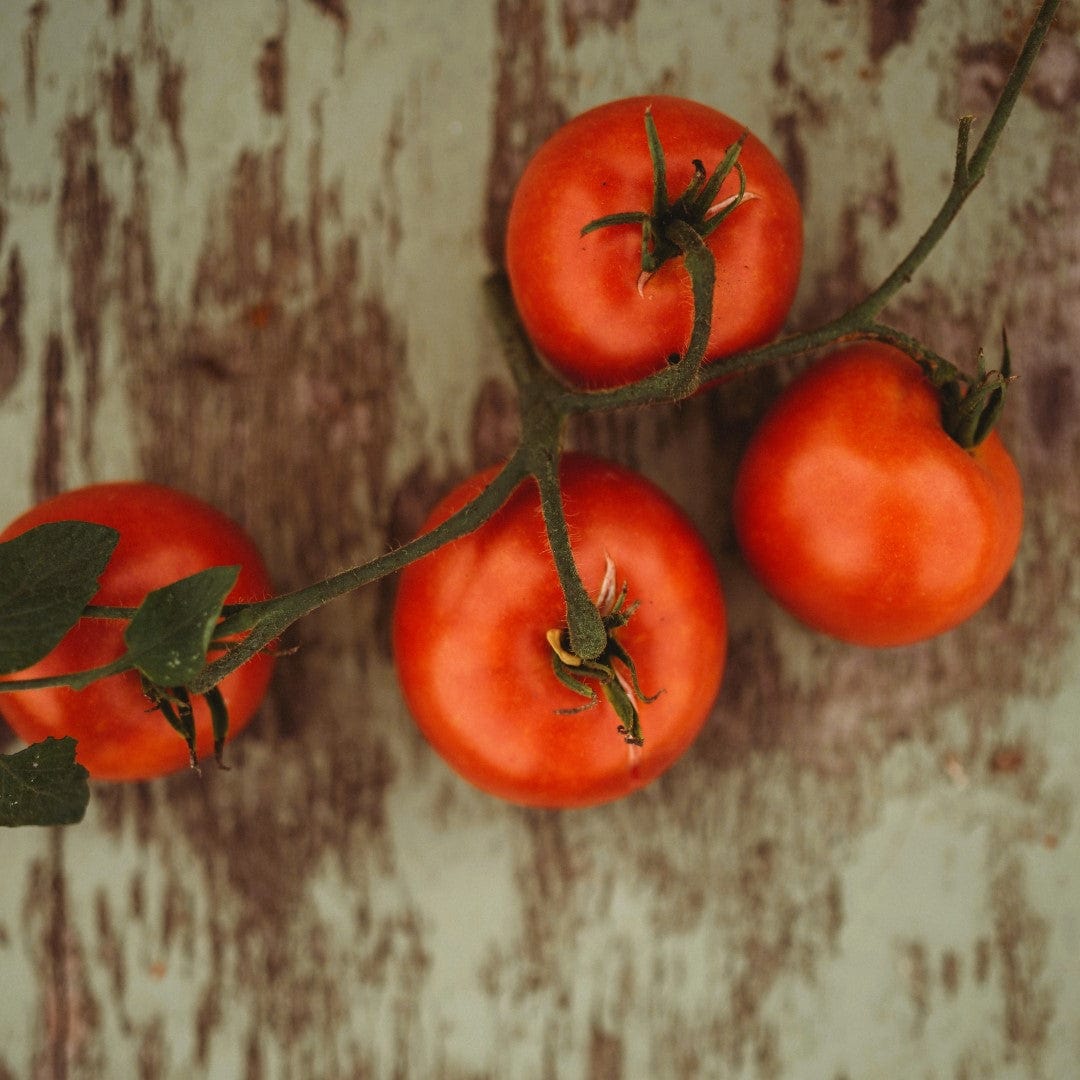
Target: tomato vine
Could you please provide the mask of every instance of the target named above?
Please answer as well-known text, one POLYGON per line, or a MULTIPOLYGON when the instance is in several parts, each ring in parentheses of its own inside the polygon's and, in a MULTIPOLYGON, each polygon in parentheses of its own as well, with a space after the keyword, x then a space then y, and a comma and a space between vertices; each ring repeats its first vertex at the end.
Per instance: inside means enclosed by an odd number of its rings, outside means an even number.
MULTIPOLYGON (((200 660, 179 685, 163 684, 160 649, 175 648, 176 639, 166 633, 158 644, 137 641, 105 669, 66 672, 32 679, 17 678, 31 654, 45 655, 79 618, 139 621, 143 607, 87 605, 102 564, 98 557, 71 571, 66 592, 44 575, 29 587, 11 543, 0 557, 0 641, 15 640, 27 630, 15 599, 28 590, 27 610, 44 596, 56 601, 57 623, 36 634, 28 652, 10 649, 0 692, 15 693, 36 688, 82 686, 108 672, 139 671, 193 749, 188 697, 211 696, 217 745, 224 737, 225 721, 218 688, 222 680, 265 651, 297 620, 336 598, 397 571, 484 526, 528 478, 537 484, 544 528, 566 607, 565 631, 559 630, 560 679, 568 686, 578 670, 600 672, 608 682, 616 660, 636 678, 631 658, 612 647, 612 632, 630 613, 618 605, 605 613, 589 594, 577 567, 561 496, 559 466, 565 427, 579 414, 678 401, 738 373, 847 343, 869 341, 894 346, 917 362, 940 393, 945 429, 964 448, 984 441, 1001 411, 1012 378, 1008 346, 1003 340, 1002 361, 992 368, 981 356, 972 377, 924 344, 879 320, 881 311, 922 265, 982 178, 1055 15, 1060 0, 1043 0, 975 149, 970 147, 974 118, 967 115, 959 121, 951 185, 942 205, 910 250, 871 293, 845 313, 823 325, 704 363, 714 316, 715 257, 705 241, 752 199, 739 158, 743 140, 737 140, 711 173, 698 161, 690 185, 673 201, 667 195, 663 135, 647 112, 641 120, 653 167, 653 202, 649 210, 633 209, 581 223, 584 234, 629 224, 641 228, 641 273, 648 276, 669 260, 681 261, 692 283, 693 315, 688 344, 666 367, 621 386, 590 389, 571 386, 545 363, 520 321, 506 276, 497 273, 486 284, 486 294, 519 395, 523 430, 518 447, 482 490, 429 531, 393 551, 291 593, 245 603, 226 603, 230 582, 220 581, 201 594, 202 630, 228 645, 205 662, 207 638, 201 638, 200 660), (733 171, 740 181, 737 194, 715 204, 722 183, 733 171)), ((71 764, 69 744, 56 740, 20 761, 20 753, 0 761, 0 824, 76 820, 70 799, 51 816, 39 798, 32 817, 12 809, 36 790, 26 767, 41 777, 41 752, 53 755, 60 787, 72 791, 86 780, 71 764)), ((80 543, 94 544, 107 562, 108 536, 52 535, 49 558, 80 543)), ((180 605, 182 623, 191 610, 172 592, 165 599, 180 605)), ((628 725, 630 741, 641 741, 635 718, 628 725)), ((44 547, 33 558, 42 563, 44 547)))

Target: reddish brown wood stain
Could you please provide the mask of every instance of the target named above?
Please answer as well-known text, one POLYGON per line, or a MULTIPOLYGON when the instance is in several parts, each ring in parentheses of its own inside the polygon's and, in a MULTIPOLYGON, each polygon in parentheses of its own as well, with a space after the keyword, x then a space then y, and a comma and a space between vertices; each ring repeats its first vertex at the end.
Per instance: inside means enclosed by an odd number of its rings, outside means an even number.
POLYGON ((920 9, 923 7, 924 0, 873 0, 870 6, 871 14, 871 30, 869 46, 869 54, 872 61, 877 63, 895 46, 909 40, 916 31, 920 9))
MULTIPOLYGON (((1026 783, 1023 805, 1044 839, 1060 818, 1023 740, 1001 744, 1002 701, 1014 693, 1051 694, 1061 680, 1060 647, 1076 618, 1073 580, 1080 528, 1072 327, 1040 269, 1077 260, 1076 240, 1054 216, 1075 190, 1076 149, 1064 146, 1021 210, 1031 246, 987 278, 1013 281, 1014 352, 1025 364, 1005 433, 1017 447, 1030 495, 1029 526, 1014 581, 973 624, 940 641, 895 653, 857 653, 822 640, 805 646, 812 683, 791 674, 771 606, 744 580, 725 515, 730 466, 776 383, 772 374, 747 380, 751 395, 723 391, 670 412, 592 418, 575 429, 575 441, 676 480, 739 595, 725 686, 715 717, 682 766, 639 797, 586 818, 476 806, 447 781, 427 826, 448 836, 466 813, 511 822, 518 929, 491 946, 471 988, 516 1023, 540 1015, 536 1075, 553 1075, 567 1031, 577 1030, 585 1076, 601 1080, 626 1074, 626 1035, 574 962, 583 945, 602 940, 609 990, 656 1041, 656 1075, 696 1077, 717 1063, 763 1078, 783 1076, 783 1032, 768 1004, 787 978, 812 986, 839 948, 846 921, 844 858, 827 844, 831 834, 852 845, 879 817, 878 766, 899 747, 922 745, 1004 785, 1026 783), (680 997, 682 973, 662 943, 720 926, 731 954, 709 970, 736 972, 707 1002, 680 997), (630 889, 648 915, 648 940, 628 940, 616 921, 618 889, 630 889), (968 717, 965 747, 952 746, 939 718, 957 711, 968 717), (687 447, 717 465, 707 484, 686 476, 687 447)), ((58 137, 56 240, 72 289, 68 319, 45 339, 36 398, 35 494, 61 488, 72 411, 82 416, 80 450, 88 461, 102 374, 103 318, 116 317, 120 369, 131 398, 143 473, 214 500, 255 530, 284 589, 406 539, 453 478, 504 455, 516 436, 516 407, 503 379, 476 384, 467 463, 421 456, 403 482, 392 481, 387 448, 401 433, 408 340, 399 315, 365 273, 366 237, 341 221, 339 193, 322 178, 322 105, 312 105, 313 143, 256 142, 229 162, 193 227, 203 236, 191 295, 166 297, 157 273, 166 239, 153 231, 154 181, 137 159, 151 123, 163 127, 178 174, 187 172, 185 67, 154 34, 145 5, 143 51, 109 57, 94 109, 72 114, 58 137), (307 189, 299 199, 285 192, 289 154, 307 153, 307 189), (130 189, 110 189, 103 155, 122 155, 132 164, 130 189), (138 115, 138 80, 156 80, 155 116, 138 115)), ((94 790, 104 835, 154 853, 154 883, 142 863, 117 890, 96 892, 88 920, 71 912, 77 833, 60 834, 30 872, 19 922, 0 927, 0 942, 25 934, 40 972, 34 1069, 46 1077, 108 1075, 106 1018, 134 1043, 142 1076, 172 1075, 181 1067, 161 1017, 136 1022, 130 996, 142 975, 163 980, 183 964, 196 985, 194 1066, 207 1067, 228 1016, 244 1015, 246 1075, 270 1076, 281 1053, 290 1075, 375 1076, 371 1048, 341 1042, 355 995, 391 1003, 397 1075, 409 1076, 416 1040, 433 1041, 416 1004, 434 970, 430 927, 407 895, 386 911, 374 896, 400 870, 386 806, 411 736, 391 736, 370 705, 369 682, 381 667, 391 582, 302 623, 263 719, 232 752, 243 772, 94 790), (344 957, 309 895, 310 881, 329 870, 340 875, 355 951, 344 957), (156 948, 144 955, 124 948, 130 926, 156 948)), ((998 1022, 1010 1063, 1039 1074, 1054 1010, 1047 968, 1052 938, 1009 840, 989 851, 990 935, 945 951, 916 935, 895 944, 915 1038, 923 1035, 939 1002, 973 984, 997 987, 1006 1006, 998 1022)), ((497 37, 483 244, 495 263, 512 186, 530 152, 564 117, 559 46, 547 38, 548 6, 535 0, 496 0, 492 16, 497 37)), ((847 242, 833 266, 814 265, 800 319, 815 322, 866 292, 860 220, 894 228, 904 198, 894 166, 873 198, 840 211, 847 242)), ((919 286, 892 309, 896 322, 962 355, 997 336, 982 320, 983 297, 919 286)), ((0 398, 27 368, 25 264, 14 244, 0 277, 0 398)), ((634 0, 564 0, 559 10, 564 46, 634 24, 634 0)), ((795 87, 773 124, 798 183, 811 184, 805 128, 825 122, 823 106, 795 87)), ((289 95, 284 36, 266 38, 251 80, 265 113, 281 116, 289 95)), ((916 35, 922 5, 872 4, 871 61, 916 35)), ((1036 74, 1031 99, 1048 112, 1075 101, 1076 48, 1060 38, 1052 74, 1036 74)), ((1002 78, 1003 52, 976 43, 960 57, 967 101, 988 99, 1002 78)), ((33 116, 39 91, 39 36, 48 5, 30 7, 23 40, 25 110, 33 116)), ((392 261, 406 228, 389 199, 376 241, 392 261)), ((412 135, 399 115, 377 157, 391 162, 412 135)), ((339 0, 308 0, 347 33, 350 10, 339 0)), ((108 15, 125 17, 124 0, 108 0, 108 15)))
MULTIPOLYGON (((19 249, 13 245, 3 276, 0 280, 0 401, 4 398, 21 375, 25 361, 25 343, 22 324, 23 312, 25 304, 25 289, 23 265, 19 249)), ((3 216, 0 212, 0 242, 3 238, 3 216)))
POLYGON ((281 36, 276 36, 264 42, 257 69, 260 86, 262 107, 268 114, 280 114, 284 111, 285 93, 285 69, 284 44, 281 36))
POLYGON ((538 146, 566 117, 565 111, 552 95, 549 83, 551 78, 544 5, 540 0, 496 0, 495 11, 498 46, 496 60, 492 151, 487 180, 487 209, 484 231, 485 248, 494 265, 501 266, 503 257, 503 233, 513 191, 524 165, 538 146))
POLYGON ((562 0, 560 14, 564 41, 567 47, 573 48, 583 33, 594 27, 614 32, 624 25, 631 23, 638 6, 637 0, 562 0))
POLYGON ((127 147, 131 145, 136 129, 136 117, 134 91, 134 76, 129 58, 118 53, 113 58, 112 69, 103 75, 104 95, 108 102, 109 110, 109 134, 111 143, 117 147, 127 147))
MULTIPOLYGON (((395 424, 395 398, 404 343, 391 315, 363 286, 357 236, 338 232, 325 218, 326 200, 314 152, 306 221, 289 210, 283 192, 284 148, 274 147, 263 153, 245 152, 235 163, 228 186, 207 210, 208 228, 188 310, 172 310, 156 294, 154 243, 145 200, 137 196, 123 222, 125 281, 121 315, 132 396, 147 424, 142 461, 146 476, 198 489, 248 523, 277 523, 259 537, 283 589, 313 580, 331 568, 362 561, 387 527, 384 456, 395 424)), ((395 774, 377 732, 356 728, 353 710, 310 724, 310 703, 333 676, 339 653, 358 649, 357 620, 369 620, 363 601, 331 616, 308 619, 287 641, 304 647, 284 662, 274 705, 261 727, 260 739, 275 749, 275 760, 244 768, 249 791, 286 781, 307 791, 300 803, 319 807, 316 816, 287 813, 270 828, 264 811, 251 815, 234 803, 243 794, 222 775, 193 786, 187 776, 169 782, 169 811, 207 839, 204 890, 214 908, 231 898, 243 908, 236 924, 211 917, 209 926, 193 923, 191 887, 177 878, 168 883, 164 948, 175 934, 210 933, 223 947, 213 950, 204 1001, 197 1016, 198 1061, 207 1061, 227 989, 234 978, 278 989, 260 996, 259 1014, 253 1022, 251 1067, 259 1071, 261 1033, 273 1028, 330 1043, 339 1015, 334 984, 315 953, 300 967, 296 962, 296 936, 311 935, 314 949, 321 930, 304 912, 306 883, 333 848, 369 830, 372 852, 380 850, 383 793, 395 774), (275 863, 289 868, 284 878, 265 873, 275 863)), ((369 978, 380 984, 386 963, 408 967, 410 952, 398 956, 399 946, 416 939, 416 928, 374 925, 369 978)), ((128 801, 117 791, 117 810, 128 801)))
POLYGON ((65 350, 60 335, 52 333, 47 340, 43 363, 41 408, 35 456, 34 481, 35 498, 39 500, 55 495, 65 487, 61 447, 68 433, 69 409, 64 385, 66 370, 65 350))
POLYGON ((319 12, 336 21, 343 32, 348 28, 349 16, 345 0, 308 0, 319 12))
POLYGON ((41 28, 48 11, 48 3, 44 0, 36 0, 26 10, 27 21, 22 37, 25 104, 30 117, 36 114, 38 82, 38 57, 41 28))
POLYGON ((185 73, 183 67, 174 61, 163 45, 157 48, 159 67, 157 99, 157 114, 166 125, 178 164, 185 170, 187 157, 181 134, 180 124, 182 108, 182 97, 185 73))
POLYGON ((70 278, 77 285, 72 291, 73 342, 83 370, 85 421, 80 441, 83 456, 90 457, 92 425, 101 390, 101 318, 109 291, 107 246, 115 201, 106 189, 98 156, 98 136, 95 116, 84 114, 71 117, 60 137, 62 161, 57 227, 59 242, 70 278))
POLYGON ((1053 1011, 1050 988, 1043 982, 1049 939, 1049 929, 1045 920, 1033 912, 1025 891, 1023 870, 1014 857, 1002 860, 994 894, 995 957, 1005 1002, 1004 1031, 1007 1042, 1007 1060, 1020 1062, 1029 1069, 1037 1068, 1040 1052, 1045 1044, 1053 1011))

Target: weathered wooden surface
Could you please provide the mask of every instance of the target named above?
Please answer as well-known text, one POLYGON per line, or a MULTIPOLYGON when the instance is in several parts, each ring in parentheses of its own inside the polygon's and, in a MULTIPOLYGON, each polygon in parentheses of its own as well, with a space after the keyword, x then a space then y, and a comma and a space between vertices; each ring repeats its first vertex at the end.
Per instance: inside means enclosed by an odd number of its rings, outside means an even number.
MULTIPOLYGON (((1080 351, 1080 220, 1077 213, 1080 46, 1075 5, 1066 5, 987 179, 946 241, 892 311, 895 320, 958 358, 994 348, 1004 321, 1023 376, 1004 428, 1030 494, 1024 543, 1014 574, 990 607, 960 630, 926 646, 875 654, 819 640, 778 613, 745 575, 732 543, 726 505, 733 460, 776 380, 771 374, 672 411, 609 417, 579 427, 577 441, 640 467, 669 488, 706 531, 720 560, 733 614, 730 666, 714 718, 689 756, 655 787, 614 806, 573 814, 526 812, 489 800, 456 780, 415 733, 395 690, 385 639, 392 585, 344 600, 300 625, 263 716, 235 746, 233 772, 95 790, 87 822, 67 832, 13 831, 3 837, 0 883, 0 1077, 830 1078, 1066 1077, 1080 1059, 1080 691, 1077 362, 1080 351)), ((480 299, 514 181, 530 149, 563 118, 611 96, 662 89, 714 102, 760 132, 788 165, 806 202, 808 260, 793 325, 818 322, 879 280, 926 223, 948 184, 955 118, 986 113, 1022 35, 1027 3, 743 0, 737 3, 600 0, 361 3, 357 0, 5 0, 0 16, 0 518, 6 521, 43 493, 92 480, 139 474, 203 494, 257 534, 283 588, 366 558, 408 535, 447 483, 506 452, 515 434, 514 406, 480 299)))

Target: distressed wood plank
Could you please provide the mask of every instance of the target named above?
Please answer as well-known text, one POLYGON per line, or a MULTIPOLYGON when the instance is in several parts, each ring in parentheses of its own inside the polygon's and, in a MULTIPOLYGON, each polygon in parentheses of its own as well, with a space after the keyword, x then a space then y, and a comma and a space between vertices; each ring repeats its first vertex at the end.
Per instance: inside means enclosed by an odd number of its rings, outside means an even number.
MULTIPOLYGON (((0 877, 0 1077, 672 1077, 1065 1076, 1079 1052, 1080 966, 1073 940, 1078 911, 1078 491, 1076 116, 1080 101, 1080 38, 1071 10, 1053 33, 989 176, 946 241, 890 314, 958 359, 995 347, 1003 321, 1023 373, 1005 428, 1029 493, 1024 547, 1008 584, 980 616, 938 642, 882 654, 818 640, 772 608, 740 565, 726 502, 736 456, 784 372, 761 374, 675 409, 586 420, 573 441, 641 468, 669 489, 703 528, 720 562, 732 614, 731 661, 715 716, 685 761, 643 794, 584 814, 531 813, 487 800, 451 775, 412 728, 393 682, 386 632, 392 582, 339 602, 297 627, 264 714, 234 746, 232 772, 96 790, 87 822, 72 831, 4 836, 8 872, 0 877)), ((512 186, 530 152, 563 118, 617 94, 664 90, 710 100, 761 132, 790 168, 807 208, 807 267, 791 324, 817 323, 869 289, 915 238, 946 189, 957 115, 987 112, 1022 36, 1025 12, 975 2, 670 4, 655 0, 498 0, 477 4, 53 0, 0 11, 0 440, 3 519, 60 487, 133 473, 186 488, 223 507, 259 537, 282 589, 366 558, 412 534, 438 492, 512 446, 517 420, 478 288, 495 258, 512 186)))

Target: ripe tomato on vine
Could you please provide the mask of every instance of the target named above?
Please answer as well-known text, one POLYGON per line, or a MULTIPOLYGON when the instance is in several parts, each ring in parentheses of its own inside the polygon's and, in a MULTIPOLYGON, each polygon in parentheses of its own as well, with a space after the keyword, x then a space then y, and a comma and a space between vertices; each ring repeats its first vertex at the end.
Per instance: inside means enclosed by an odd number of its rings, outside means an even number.
POLYGON ((569 383, 590 388, 619 386, 658 371, 686 348, 694 315, 689 275, 664 233, 673 219, 687 221, 704 236, 715 261, 714 315, 704 359, 708 362, 769 341, 781 329, 796 293, 803 249, 801 207, 790 178, 766 146, 735 120, 706 105, 676 97, 657 95, 622 99, 591 109, 568 122, 541 146, 520 177, 511 205, 505 244, 506 269, 522 323, 541 354, 569 383), (644 122, 648 113, 661 143, 663 175, 657 177, 644 122), (727 158, 727 173, 715 191, 708 178, 727 158), (612 216, 628 218, 582 234, 583 227, 612 216), (646 269, 656 255, 664 259, 653 271, 646 269), (728 155, 738 145, 737 162, 728 155))
MULTIPOLYGON (((735 480, 733 523, 748 564, 778 601, 812 627, 850 642, 874 646, 908 644, 947 630, 979 610, 1005 578, 1018 550, 1024 505, 1018 471, 993 428, 1010 381, 1007 347, 1001 368, 972 380, 878 317, 936 245, 980 180, 1056 12, 1059 0, 1044 0, 974 148, 971 116, 960 119, 950 189, 927 228, 877 289, 830 322, 777 339, 796 293, 803 254, 802 209, 789 177, 762 142, 733 119, 703 104, 664 95, 632 97, 597 107, 568 122, 540 148, 521 176, 510 210, 496 308, 521 406, 522 438, 504 470, 479 473, 441 502, 413 542, 276 598, 258 552, 236 525, 197 500, 149 483, 97 485, 47 501, 7 527, 2 542, 49 522, 95 522, 109 529, 55 528, 7 547, 0 561, 3 600, 0 711, 26 741, 74 735, 79 761, 97 778, 161 776, 218 747, 227 710, 230 737, 246 726, 265 692, 274 660, 266 650, 296 620, 347 592, 401 570, 392 634, 402 696, 429 742, 461 776, 487 792, 527 806, 568 807, 599 804, 642 788, 675 763, 707 722, 727 657, 723 592, 707 545, 673 502, 638 474, 561 448, 571 417, 604 410, 677 401, 736 372, 834 347, 783 393, 750 443, 735 480), (164 592, 165 622, 195 633, 175 638, 153 620, 164 592), (78 548, 58 572, 51 542, 78 548), (193 576, 214 594, 178 599, 193 576), (187 642, 182 685, 172 685, 181 651, 175 640, 187 642), (22 639, 31 612, 51 614, 22 639), (226 647, 206 645, 215 631, 230 636, 226 647), (172 696, 192 712, 169 717, 172 696)), ((0 800, 0 824, 76 821, 74 801, 52 819, 20 810, 17 783, 33 789, 34 754, 0 800)))
MULTIPOLYGON (((239 574, 226 602, 235 603, 263 600, 273 594, 269 574, 254 543, 235 522, 202 500, 163 485, 132 481, 91 485, 45 500, 12 522, 0 535, 2 543, 45 523, 72 520, 91 522, 116 529, 120 536, 92 603, 102 607, 137 608, 150 591, 214 566, 239 566, 239 574)), ((186 767, 192 758, 183 737, 167 723, 145 692, 139 674, 133 670, 95 681, 81 691, 59 686, 0 694, 0 714, 22 739, 31 743, 50 737, 73 736, 77 741, 76 759, 95 779, 124 780, 154 778, 186 767)), ((99 668, 125 654, 124 622, 116 619, 83 618, 48 656, 18 675, 26 680, 99 668)), ((249 723, 265 695, 275 661, 269 652, 261 652, 221 681, 218 687, 228 713, 228 734, 231 739, 249 723)), ((196 754, 208 757, 216 748, 210 708, 202 696, 190 700, 196 731, 196 754)))
MULTIPOLYGON (((711 555, 691 522, 660 490, 636 473, 591 457, 571 453, 562 458, 559 479, 576 560, 584 582, 611 623, 615 646, 599 664, 576 663, 564 636, 566 605, 547 541, 535 483, 525 480, 486 524, 404 568, 392 623, 395 661, 406 704, 428 741, 461 776, 485 791, 520 804, 571 808, 605 802, 639 789, 668 769, 689 747, 708 716, 720 685, 727 648, 724 598, 711 555), (643 745, 630 743, 625 718, 604 693, 605 688, 638 701, 643 745)), ((463 483, 436 507, 423 529, 427 533, 482 490, 494 474, 488 470, 463 483)))
POLYGON ((799 376, 778 399, 752 438, 737 473, 733 509, 737 536, 750 568, 782 606, 813 628, 858 645, 887 646, 913 643, 951 629, 979 610, 1002 583, 1017 554, 1023 518, 1021 482, 1015 465, 995 430, 970 450, 959 445, 943 428, 941 395, 914 361, 891 345, 864 343, 837 350, 799 376))

